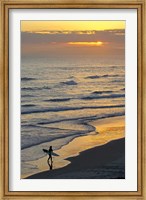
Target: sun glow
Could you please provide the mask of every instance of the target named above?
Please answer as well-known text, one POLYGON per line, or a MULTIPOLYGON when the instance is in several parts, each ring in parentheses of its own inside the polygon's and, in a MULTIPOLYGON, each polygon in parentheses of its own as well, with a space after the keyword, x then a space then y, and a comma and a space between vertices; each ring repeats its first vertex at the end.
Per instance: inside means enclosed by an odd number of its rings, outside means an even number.
POLYGON ((81 46, 79 45, 84 46, 102 46, 103 44, 103 42, 99 41, 95 42, 68 42, 69 45, 78 45, 81 46))

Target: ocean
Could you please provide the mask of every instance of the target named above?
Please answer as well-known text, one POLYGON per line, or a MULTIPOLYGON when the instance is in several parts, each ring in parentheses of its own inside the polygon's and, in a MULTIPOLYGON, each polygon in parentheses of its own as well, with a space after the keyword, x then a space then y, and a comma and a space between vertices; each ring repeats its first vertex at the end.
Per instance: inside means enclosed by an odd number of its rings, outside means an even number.
POLYGON ((71 59, 36 58, 27 59, 23 58, 21 62, 21 174, 30 173, 35 170, 38 166, 32 166, 27 162, 35 160, 45 156, 41 148, 49 148, 51 144, 54 150, 56 150, 67 144, 75 138, 90 134, 96 129, 88 123, 94 120, 125 115, 125 66, 115 62, 102 62, 100 63, 96 60, 85 58, 75 60, 71 59), (37 145, 41 146, 42 147, 37 149, 37 145))

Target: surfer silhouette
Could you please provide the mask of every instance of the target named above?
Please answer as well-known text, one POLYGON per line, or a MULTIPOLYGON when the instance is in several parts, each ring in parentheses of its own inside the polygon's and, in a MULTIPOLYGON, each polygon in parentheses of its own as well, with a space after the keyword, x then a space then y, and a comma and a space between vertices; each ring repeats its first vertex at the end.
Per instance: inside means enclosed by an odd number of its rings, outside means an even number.
POLYGON ((58 154, 53 152, 52 146, 50 146, 48 151, 48 149, 42 149, 44 153, 45 153, 49 156, 47 160, 48 165, 51 171, 53 168, 53 160, 52 156, 60 156, 58 154), (50 161, 51 159, 51 163, 50 161))

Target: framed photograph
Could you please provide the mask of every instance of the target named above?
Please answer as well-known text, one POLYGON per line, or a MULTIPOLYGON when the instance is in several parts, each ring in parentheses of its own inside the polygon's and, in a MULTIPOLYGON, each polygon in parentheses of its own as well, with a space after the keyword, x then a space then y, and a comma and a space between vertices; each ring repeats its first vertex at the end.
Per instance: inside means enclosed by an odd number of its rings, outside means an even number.
POLYGON ((145 71, 144 67, 145 39, 144 17, 145 19, 144 1, 104 1, 66 2, 57 1, 53 2, 45 1, 11 1, 1 0, 1 7, 1 109, 1 140, 1 167, 2 183, 0 193, 2 199, 16 199, 20 198, 29 199, 40 199, 47 198, 56 199, 60 198, 67 199, 80 199, 89 198, 102 199, 106 198, 129 199, 145 198, 145 175, 144 171, 145 165, 144 161, 145 157, 144 150, 145 139, 144 134, 144 119, 145 115, 144 88, 145 71))

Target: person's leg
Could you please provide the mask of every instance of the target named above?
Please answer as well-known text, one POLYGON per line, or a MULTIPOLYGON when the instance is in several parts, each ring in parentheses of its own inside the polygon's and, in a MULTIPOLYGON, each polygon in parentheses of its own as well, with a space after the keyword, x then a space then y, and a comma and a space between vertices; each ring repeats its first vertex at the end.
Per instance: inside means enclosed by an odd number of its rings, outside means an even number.
POLYGON ((48 160, 52 159, 51 158, 51 155, 50 154, 48 160))

